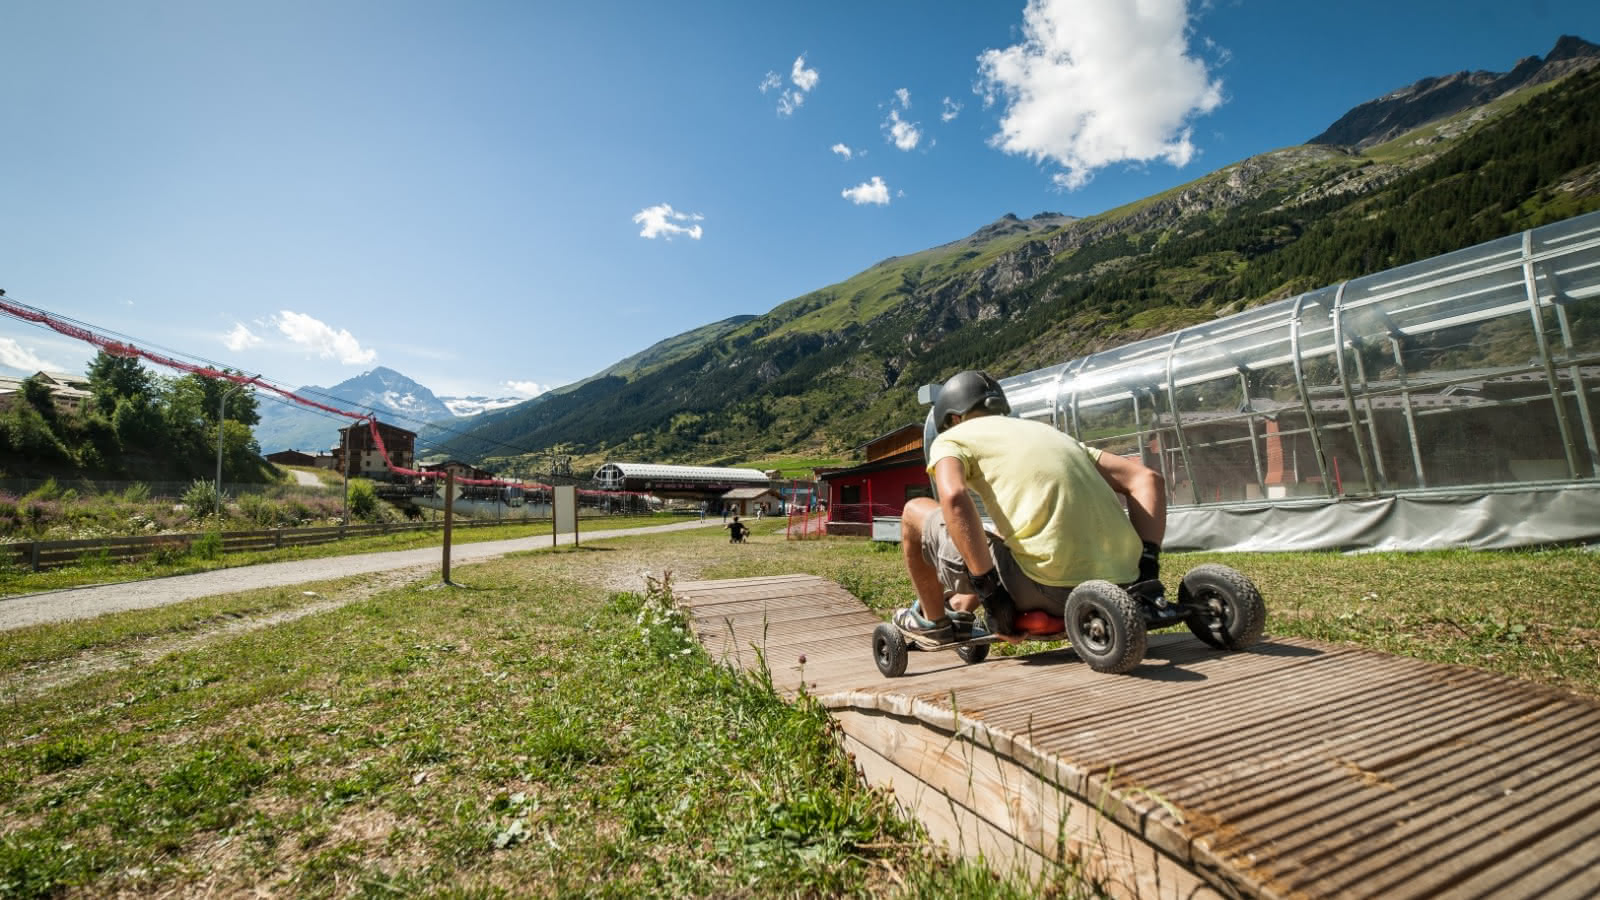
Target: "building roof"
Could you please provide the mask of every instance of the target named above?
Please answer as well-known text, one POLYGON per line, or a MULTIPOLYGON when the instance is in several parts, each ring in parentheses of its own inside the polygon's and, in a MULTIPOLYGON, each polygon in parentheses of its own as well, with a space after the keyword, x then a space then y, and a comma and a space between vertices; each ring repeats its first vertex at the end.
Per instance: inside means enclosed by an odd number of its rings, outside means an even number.
POLYGON ((727 483, 731 482, 767 486, 771 481, 763 471, 745 468, 693 466, 607 462, 595 471, 595 480, 604 483, 620 482, 625 479, 667 480, 683 482, 727 483))
POLYGON ((825 472, 819 470, 818 481, 825 481, 843 477, 868 474, 879 471, 914 466, 920 469, 924 468, 924 457, 922 448, 914 448, 895 455, 853 467, 832 469, 825 472))
POLYGON ((729 500, 746 500, 755 499, 765 495, 776 496, 770 488, 756 487, 743 487, 730 490, 721 495, 722 499, 729 500))

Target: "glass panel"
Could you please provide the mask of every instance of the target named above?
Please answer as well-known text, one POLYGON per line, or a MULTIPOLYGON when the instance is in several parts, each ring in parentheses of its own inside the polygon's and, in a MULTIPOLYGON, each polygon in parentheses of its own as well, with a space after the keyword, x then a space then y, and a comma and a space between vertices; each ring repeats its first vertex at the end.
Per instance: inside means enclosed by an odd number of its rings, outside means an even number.
POLYGON ((1546 320, 1553 358, 1558 361, 1573 359, 1593 360, 1600 357, 1600 246, 1581 249, 1560 257, 1539 260, 1534 263, 1536 285, 1542 309, 1549 311, 1546 320))
POLYGON ((1522 235, 1516 234, 1464 249, 1352 280, 1346 287, 1343 304, 1347 308, 1359 306, 1371 300, 1398 293, 1405 293, 1421 297, 1435 296, 1431 292, 1440 282, 1457 280, 1485 270, 1520 264, 1522 257, 1522 235))
POLYGON ((1172 337, 1139 342, 1088 358, 1081 369, 1062 387, 1067 398, 1063 404, 1064 419, 1071 423, 1075 402, 1077 432, 1085 444, 1142 462, 1166 475, 1170 501, 1177 503, 1192 502, 1192 494, 1174 492, 1180 484, 1187 484, 1165 394, 1165 364, 1172 337))
POLYGON ((1200 501, 1205 503, 1260 499, 1268 494, 1269 477, 1276 496, 1286 496, 1280 437, 1274 445, 1277 463, 1269 474, 1266 423, 1282 406, 1301 407, 1291 364, 1290 327, 1293 299, 1265 306, 1225 320, 1191 329, 1183 334, 1175 353, 1173 374, 1178 410, 1200 501))
MULTIPOLYGON (((1300 480, 1287 495, 1338 494, 1345 486, 1346 475, 1355 479, 1355 491, 1364 490, 1359 460, 1350 433, 1350 421, 1339 380, 1338 364, 1334 352, 1334 338, 1331 310, 1337 294, 1337 287, 1328 287, 1303 296, 1300 311, 1299 349, 1306 390, 1312 410, 1313 421, 1327 466, 1327 484, 1320 467, 1315 465, 1300 470, 1300 480)), ((1303 429, 1304 411, 1298 411, 1292 420, 1303 429)))
POLYGON ((1055 425, 1052 418, 1054 412, 1058 374, 1070 368, 1070 364, 1065 363, 1010 378, 1000 379, 1000 383, 1005 392, 1013 414, 1021 418, 1035 420, 1055 425))
POLYGON ((1539 256, 1554 251, 1563 251, 1579 243, 1600 239, 1600 212, 1590 212, 1567 220, 1540 227, 1531 233, 1531 250, 1534 255, 1539 256))

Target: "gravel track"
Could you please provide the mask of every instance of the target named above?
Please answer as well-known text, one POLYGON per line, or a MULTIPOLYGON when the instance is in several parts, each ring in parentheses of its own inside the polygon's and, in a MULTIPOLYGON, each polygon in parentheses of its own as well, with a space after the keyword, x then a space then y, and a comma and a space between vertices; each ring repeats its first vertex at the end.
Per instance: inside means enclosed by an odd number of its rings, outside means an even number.
MULTIPOLYGON (((436 574, 441 564, 441 551, 439 546, 412 550, 380 552, 243 566, 187 575, 18 595, 0 599, 0 631, 38 624, 76 620, 126 610, 149 608, 191 599, 269 587, 328 580, 369 573, 413 568, 418 579, 436 574)), ((494 558, 510 553, 550 548, 553 544, 548 534, 524 538, 453 545, 452 566, 494 558)), ((715 527, 718 522, 693 520, 668 525, 580 532, 579 539, 587 541, 630 535, 715 527)), ((572 544, 573 535, 561 535, 560 544, 572 544)))

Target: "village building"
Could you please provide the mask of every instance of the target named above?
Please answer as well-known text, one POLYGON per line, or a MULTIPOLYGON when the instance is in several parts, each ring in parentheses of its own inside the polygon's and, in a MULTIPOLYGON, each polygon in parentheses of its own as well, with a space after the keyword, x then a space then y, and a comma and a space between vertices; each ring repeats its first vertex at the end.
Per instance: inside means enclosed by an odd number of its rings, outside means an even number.
MULTIPOLYGON (((362 477, 377 481, 403 481, 406 477, 391 473, 372 436, 372 426, 365 422, 340 429, 340 443, 334 451, 334 469, 345 472, 352 477, 362 477)), ((398 468, 413 468, 416 433, 405 429, 379 422, 376 426, 391 464, 398 468)))
POLYGON ((730 490, 722 494, 720 498, 721 508, 731 515, 736 515, 747 518, 762 515, 775 515, 781 513, 784 501, 774 489, 761 487, 743 487, 730 490))
POLYGON ((926 473, 923 451, 923 427, 920 423, 907 425, 870 440, 860 448, 866 461, 854 467, 816 469, 820 493, 827 497, 829 519, 826 527, 829 534, 867 536, 873 534, 873 519, 892 518, 897 521, 907 500, 919 496, 932 496, 931 484, 926 473))
MULTIPOLYGON (((74 414, 88 406, 93 400, 88 377, 63 372, 39 371, 32 376, 49 389, 53 406, 58 414, 74 414)), ((22 386, 26 379, 0 375, 0 411, 8 410, 22 400, 22 386)))
POLYGON ((314 455, 291 449, 279 451, 265 455, 265 459, 269 462, 277 465, 311 467, 315 464, 316 459, 314 455))
POLYGON ((436 472, 440 474, 453 474, 456 479, 487 480, 495 477, 493 473, 458 460, 451 459, 442 462, 430 463, 424 463, 417 467, 420 471, 429 472, 436 472))

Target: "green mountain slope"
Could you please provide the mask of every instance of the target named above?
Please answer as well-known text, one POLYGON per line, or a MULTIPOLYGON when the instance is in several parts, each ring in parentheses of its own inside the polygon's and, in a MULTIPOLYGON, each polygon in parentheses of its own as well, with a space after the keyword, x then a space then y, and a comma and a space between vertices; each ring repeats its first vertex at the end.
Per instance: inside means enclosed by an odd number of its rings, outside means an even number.
POLYGON ((593 381, 610 376, 627 377, 664 365, 693 353, 701 348, 722 338, 757 317, 749 314, 730 317, 657 342, 644 350, 630 356, 585 379, 555 389, 549 393, 557 396, 570 393, 593 381))
POLYGON ((1600 72, 1591 69, 1480 106, 1362 151, 1306 144, 1253 157, 1159 195, 1089 218, 1004 219, 967 239, 881 263, 846 281, 797 298, 703 343, 664 353, 628 372, 615 370, 539 405, 487 423, 456 443, 462 455, 499 455, 489 440, 531 448, 562 447, 583 457, 725 462, 782 452, 838 452, 922 415, 915 388, 969 366, 1016 374, 1355 276, 1381 270, 1600 207, 1600 72))

